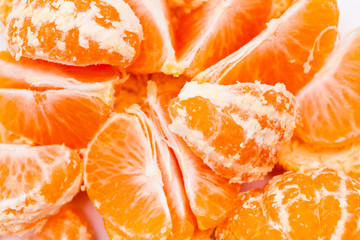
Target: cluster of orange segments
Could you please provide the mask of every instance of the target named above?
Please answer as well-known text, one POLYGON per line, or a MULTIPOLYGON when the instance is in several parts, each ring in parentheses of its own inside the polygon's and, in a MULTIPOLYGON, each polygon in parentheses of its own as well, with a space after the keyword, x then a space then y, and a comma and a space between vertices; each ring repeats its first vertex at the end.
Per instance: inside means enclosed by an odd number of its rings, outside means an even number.
POLYGON ((106 231, 110 239, 218 240, 269 239, 360 239, 360 182, 355 178, 360 176, 360 32, 356 32, 342 45, 337 32, 339 12, 336 0, 15 0, 0 1, 0 19, 4 22, 8 51, 0 52, 0 236, 22 235, 28 240, 65 239, 94 239, 93 231, 87 221, 70 202, 79 191, 86 191, 93 205, 103 218, 106 231), (239 193, 242 184, 264 178, 278 164, 290 172, 275 177, 263 189, 239 193))

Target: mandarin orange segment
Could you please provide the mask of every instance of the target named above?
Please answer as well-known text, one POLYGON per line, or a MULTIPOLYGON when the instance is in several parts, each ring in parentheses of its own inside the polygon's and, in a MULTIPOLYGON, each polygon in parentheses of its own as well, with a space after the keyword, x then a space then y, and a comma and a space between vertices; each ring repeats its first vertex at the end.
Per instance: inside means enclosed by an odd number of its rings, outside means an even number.
POLYGON ((27 145, 18 145, 0 144, 0 173, 1 177, 0 182, 0 236, 17 234, 21 234, 28 230, 39 229, 44 223, 47 217, 56 213, 60 207, 71 200, 79 190, 82 182, 83 167, 81 158, 73 151, 64 146, 58 145, 31 147, 27 145))
POLYGON ((107 64, 118 65, 123 67, 127 66, 135 60, 139 53, 141 41, 143 37, 142 28, 137 17, 129 6, 122 0, 32 0, 20 0, 18 4, 14 7, 7 20, 6 29, 7 40, 10 52, 18 59, 23 56, 37 59, 41 59, 68 65, 80 65, 107 64))
POLYGON ((110 107, 103 103, 99 98, 93 97, 83 93, 65 90, 50 90, 42 92, 26 90, 8 89, 0 89, 0 123, 6 130, 27 138, 38 144, 44 145, 53 144, 64 144, 72 148, 83 148, 90 142, 100 127, 107 119, 111 111, 110 107))
POLYGON ((168 200, 168 204, 172 220, 172 226, 173 226, 171 239, 177 240, 178 239, 189 239, 193 234, 196 226, 196 222, 190 208, 189 202, 186 195, 184 185, 182 178, 181 172, 174 154, 167 144, 162 132, 159 120, 157 120, 155 115, 151 114, 151 118, 153 122, 151 128, 154 132, 158 156, 158 165, 161 172, 164 185, 164 190, 168 200))
POLYGON ((357 31, 346 45, 338 49, 333 54, 324 67, 317 73, 312 81, 307 85, 296 95, 300 108, 301 125, 296 130, 296 136, 306 142, 313 144, 329 147, 334 147, 356 142, 360 139, 360 110, 359 106, 360 98, 360 74, 358 69, 360 68, 360 31, 357 31))
POLYGON ((314 74, 321 68, 325 60, 332 51, 337 34, 337 29, 339 14, 336 0, 299 0, 294 3, 279 19, 275 19, 268 23, 268 28, 247 44, 240 49, 204 71, 197 75, 194 79, 202 83, 206 82, 222 84, 234 84, 237 82, 253 82, 259 80, 263 83, 273 85, 279 82, 284 83, 290 92, 295 93, 313 78, 314 74))
POLYGON ((26 240, 88 240, 93 240, 94 238, 92 231, 87 221, 80 211, 76 209, 71 207, 66 206, 61 208, 59 212, 55 215, 50 217, 39 233, 36 233, 26 238, 26 240))
POLYGON ((265 0, 233 0, 229 1, 219 0, 209 0, 199 8, 187 14, 182 15, 179 19, 176 34, 179 63, 182 67, 186 69, 184 74, 189 77, 193 77, 198 73, 204 70, 238 49, 254 37, 264 29, 269 16, 271 5, 271 1, 265 0))
POLYGON ((276 226, 272 225, 265 216, 261 212, 262 207, 261 202, 262 194, 258 191, 252 190, 246 193, 242 193, 238 200, 239 202, 236 207, 236 209, 232 212, 227 220, 223 222, 220 226, 216 231, 216 239, 223 240, 231 240, 246 239, 261 240, 266 239, 277 240, 284 239, 282 232, 276 229, 276 226))
MULTIPOLYGON (((130 108, 127 113, 115 114, 102 128, 88 147, 85 157, 85 184, 89 197, 98 211, 103 217, 112 235, 126 236, 125 239, 165 239, 171 234, 172 224, 170 213, 163 187, 163 183, 161 173, 157 164, 157 152, 155 139, 147 118, 143 112, 137 108, 130 108)), ((119 237, 114 239, 123 239, 119 237)))
POLYGON ((335 147, 329 147, 317 146, 313 144, 306 143, 296 138, 283 145, 279 153, 278 160, 280 165, 287 170, 297 171, 301 169, 308 170, 316 169, 325 167, 343 171, 350 175, 358 177, 360 176, 360 144, 356 143, 334 148, 335 147))
POLYGON ((167 74, 181 74, 181 73, 177 66, 175 55, 173 31, 170 21, 170 15, 168 5, 166 0, 125 0, 132 8, 137 16, 138 16, 143 27, 144 35, 144 39, 141 44, 141 48, 139 57, 136 60, 127 70, 134 73, 148 74, 150 73, 163 72, 167 74))
POLYGON ((170 128, 173 132, 181 136, 194 152, 203 159, 205 163, 213 169, 217 174, 239 183, 260 179, 270 172, 276 163, 276 154, 283 143, 289 141, 293 134, 297 115, 297 106, 294 96, 286 90, 283 85, 270 86, 258 83, 247 83, 224 86, 206 83, 187 82, 176 99, 171 101, 169 110, 172 121, 170 128))
POLYGON ((167 91, 158 95, 156 84, 151 81, 148 90, 148 102, 152 112, 157 118, 160 124, 162 130, 170 147, 173 151, 176 157, 181 170, 187 196, 191 209, 197 220, 198 227, 203 230, 214 228, 225 219, 228 213, 232 208, 240 188, 238 184, 229 184, 227 180, 217 175, 198 157, 194 154, 182 139, 171 132, 168 127, 171 121, 167 108, 171 99, 176 96, 177 91, 167 91))
POLYGON ((114 85, 126 81, 126 76, 121 76, 117 69, 107 65, 90 66, 86 67, 78 67, 68 66, 46 62, 41 60, 34 60, 23 58, 17 62, 7 51, 2 51, 0 54, 0 88, 30 89, 34 90, 63 89, 78 91, 88 93, 89 95, 96 96, 100 98, 109 105, 113 105, 115 92, 114 85))
POLYGON ((239 204, 236 209, 230 216, 217 230, 217 239, 235 240, 236 239, 268 239, 358 239, 358 230, 360 205, 358 200, 360 199, 360 182, 357 180, 348 176, 343 173, 328 169, 321 169, 312 171, 295 173, 291 172, 276 177, 270 181, 262 192, 253 191, 242 194, 239 199, 239 204))

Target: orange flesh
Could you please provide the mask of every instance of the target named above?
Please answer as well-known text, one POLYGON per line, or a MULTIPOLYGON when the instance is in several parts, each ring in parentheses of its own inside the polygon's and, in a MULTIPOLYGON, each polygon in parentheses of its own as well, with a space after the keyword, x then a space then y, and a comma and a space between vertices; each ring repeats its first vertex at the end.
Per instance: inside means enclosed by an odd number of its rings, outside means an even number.
POLYGON ((257 84, 242 84, 223 86, 215 84, 198 84, 194 82, 188 82, 178 96, 170 102, 169 110, 172 122, 171 130, 183 138, 195 154, 199 156, 218 174, 229 179, 233 182, 241 183, 247 181, 262 179, 276 164, 276 155, 280 146, 291 138, 294 130, 297 113, 295 98, 280 85, 272 86, 257 84))
POLYGON ((170 14, 166 0, 153 0, 149 1, 145 0, 125 0, 132 8, 137 16, 138 16, 143 27, 144 35, 144 39, 141 44, 140 55, 136 60, 127 70, 134 73, 148 74, 150 73, 163 72, 167 74, 179 74, 177 70, 173 68, 176 60, 175 55, 173 33, 172 24, 171 26, 169 18, 170 14))
POLYGON ((190 149, 182 139, 169 131, 168 126, 171 121, 167 111, 167 107, 171 99, 176 96, 177 92, 165 92, 158 96, 156 90, 156 86, 153 82, 149 87, 149 96, 148 101, 152 111, 157 117, 169 145, 173 150, 181 170, 187 196, 189 200, 191 209, 197 220, 198 227, 203 230, 213 228, 226 218, 227 214, 233 207, 234 202, 239 191, 239 185, 235 184, 229 184, 227 180, 215 174, 202 160, 192 153, 190 149))
POLYGON ((230 216, 228 220, 221 225, 217 230, 217 239, 222 240, 249 239, 354 239, 358 239, 358 228, 360 208, 358 202, 360 198, 360 183, 353 178, 347 176, 341 172, 337 172, 329 169, 321 169, 303 173, 301 172, 297 173, 291 172, 276 177, 270 181, 262 192, 252 191, 241 194, 237 208, 230 216))
POLYGON ((0 213, 1 217, 0 226, 0 236, 15 234, 20 234, 26 231, 39 227, 41 220, 55 213, 64 204, 72 199, 79 190, 82 179, 82 171, 83 173, 82 161, 76 153, 66 147, 58 145, 35 147, 31 147, 27 145, 18 145, 0 144, 0 174, 2 177, 0 180, 0 213))
POLYGON ((105 220, 113 235, 126 236, 133 239, 161 239, 170 235, 172 227, 171 219, 166 197, 163 188, 162 176, 158 167, 156 156, 157 156, 153 133, 148 124, 145 116, 140 110, 136 109, 129 113, 115 114, 98 134, 89 146, 85 158, 85 183, 88 194, 94 205, 105 220))
POLYGON ((268 19, 272 2, 267 0, 233 0, 229 1, 217 0, 209 0, 200 7, 188 14, 184 14, 179 18, 179 22, 176 33, 177 45, 177 53, 179 60, 179 64, 186 69, 184 74, 189 77, 193 77, 198 73, 204 70, 238 49, 254 37, 263 30, 268 19))
POLYGON ((31 236, 26 239, 29 240, 53 240, 57 239, 68 240, 93 240, 94 238, 91 230, 86 220, 79 211, 73 208, 68 207, 64 207, 60 209, 59 213, 55 215, 50 217, 40 232, 31 236))
POLYGON ((98 98, 89 96, 81 93, 64 90, 50 90, 41 92, 26 90, 4 89, 0 89, 0 123, 6 130, 25 137, 41 145, 56 144, 64 144, 72 148, 83 148, 90 142, 100 127, 106 120, 110 113, 111 109, 98 98), (74 108, 76 111, 74 115, 74 108))
POLYGON ((293 93, 297 92, 312 79, 314 75, 322 66, 325 60, 332 50, 336 39, 339 14, 337 6, 336 0, 298 0, 283 15, 280 19, 273 20, 268 24, 268 28, 261 34, 240 49, 214 65, 197 75, 194 79, 202 83, 206 82, 222 84, 234 84, 239 81, 242 82, 253 82, 258 80, 263 83, 273 85, 278 82, 284 83, 289 91, 293 93))
POLYGON ((357 32, 349 42, 343 47, 336 50, 325 65, 309 84, 304 87, 296 96, 300 106, 301 125, 296 130, 296 135, 304 141, 313 144, 329 147, 339 146, 355 142, 359 139, 360 133, 360 112, 359 108, 360 96, 360 85, 358 79, 360 79, 360 32, 357 32))
POLYGON ((56 0, 33 0, 29 1, 20 1, 12 11, 9 16, 6 26, 7 39, 10 52, 18 59, 23 56, 37 59, 41 59, 68 65, 76 65, 80 66, 98 64, 107 64, 118 65, 124 67, 133 62, 139 53, 142 36, 142 28, 138 19, 128 5, 121 0, 112 3, 101 0, 71 0, 63 2, 56 0))
POLYGON ((157 145, 158 161, 159 168, 162 174, 162 178, 164 183, 164 190, 168 200, 168 204, 172 219, 172 224, 173 226, 171 239, 188 239, 193 235, 196 224, 195 219, 191 211, 189 203, 187 199, 180 169, 175 156, 171 149, 168 146, 161 131, 160 124, 154 115, 151 118, 153 122, 152 129, 156 138, 157 145))

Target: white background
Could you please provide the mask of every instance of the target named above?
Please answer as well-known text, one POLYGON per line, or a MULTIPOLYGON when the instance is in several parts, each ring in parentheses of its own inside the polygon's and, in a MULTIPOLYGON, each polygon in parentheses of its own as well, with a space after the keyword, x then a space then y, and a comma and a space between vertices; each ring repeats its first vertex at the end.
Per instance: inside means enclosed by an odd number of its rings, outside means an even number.
MULTIPOLYGON (((341 36, 344 37, 348 33, 360 26, 360 0, 338 0, 338 3, 340 11, 340 25, 339 27, 341 36)), ((95 236, 97 240, 107 240, 109 239, 104 231, 102 219, 91 204, 86 195, 86 193, 81 193, 74 199, 73 204, 83 209, 85 214, 89 220, 91 225, 95 232, 95 236)), ((263 184, 265 181, 261 182, 247 185, 246 188, 257 187, 263 184)), ((22 238, 16 237, 5 237, 0 240, 19 240, 22 238)), ((0 36, 0 49, 5 49, 5 44, 3 40, 2 36, 0 36)))

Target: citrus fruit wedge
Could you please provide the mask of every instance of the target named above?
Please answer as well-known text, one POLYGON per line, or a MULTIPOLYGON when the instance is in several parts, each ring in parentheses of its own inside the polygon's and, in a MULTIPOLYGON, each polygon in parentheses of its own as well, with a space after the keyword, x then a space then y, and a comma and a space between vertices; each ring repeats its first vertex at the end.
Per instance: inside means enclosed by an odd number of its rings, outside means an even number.
POLYGON ((85 155, 85 184, 89 197, 99 213, 103 216, 108 233, 116 239, 123 239, 119 236, 129 239, 165 239, 171 234, 172 222, 160 170, 158 166, 156 145, 153 133, 148 124, 148 120, 143 112, 137 108, 130 108, 127 113, 121 113, 113 115, 95 137, 89 145, 85 155))
POLYGON ((236 209, 224 223, 219 226, 216 233, 217 239, 222 240, 249 239, 279 239, 358 239, 359 233, 358 225, 360 209, 360 183, 357 179, 349 177, 342 172, 328 169, 320 169, 306 172, 290 172, 274 177, 265 187, 263 191, 253 191, 241 193, 236 209))
POLYGON ((172 219, 172 239, 189 239, 193 235, 196 225, 196 221, 191 211, 188 199, 187 199, 180 169, 175 156, 171 149, 168 147, 166 139, 163 135, 159 121, 153 113, 151 117, 154 124, 150 124, 156 138, 156 144, 158 156, 158 165, 161 172, 164 185, 164 190, 168 200, 168 204, 172 219))
POLYGON ((19 0, 7 18, 6 30, 7 40, 10 52, 18 60, 21 56, 37 59, 41 59, 68 65, 77 65, 81 66, 99 64, 107 64, 118 65, 123 67, 127 66, 135 60, 139 53, 141 41, 143 37, 143 32, 139 20, 135 15, 131 8, 122 0, 115 1, 99 0, 68 0, 64 1, 56 0, 41 1, 33 0, 19 0))
POLYGON ((308 82, 312 79, 314 75, 322 66, 325 60, 333 49, 337 34, 337 29, 339 14, 336 0, 298 0, 278 19, 274 19, 268 23, 268 27, 262 33, 240 49, 197 75, 194 79, 202 83, 206 82, 222 84, 234 84, 237 82, 253 82, 258 80, 266 84, 274 85, 279 82, 284 83, 290 92, 295 93, 308 82))
POLYGON ((306 143, 294 137, 291 141, 283 145, 279 153, 278 160, 280 165, 287 170, 297 171, 301 169, 306 170, 318 169, 326 167, 342 171, 353 176, 360 176, 360 144, 356 143, 334 148, 335 147, 328 147, 318 146, 315 144, 306 143))
POLYGON ((265 24, 268 20, 272 1, 264 0, 233 0, 229 1, 217 0, 209 0, 198 8, 188 14, 181 15, 178 21, 179 23, 176 30, 177 48, 179 63, 185 70, 184 74, 189 77, 193 77, 198 73, 204 70, 238 49, 262 31, 266 26, 265 24))
POLYGON ((176 69, 176 62, 174 46, 173 30, 170 21, 170 14, 168 5, 166 0, 125 0, 134 11, 143 27, 144 39, 141 44, 140 55, 136 60, 127 70, 134 73, 148 74, 150 73, 163 72, 167 74, 180 74, 176 69))
POLYGON ((92 139, 101 126, 107 119, 111 111, 110 107, 103 103, 99 98, 93 97, 83 93, 65 90, 48 90, 42 92, 18 89, 0 89, 0 124, 8 131, 25 137, 40 145, 59 144, 64 144, 69 147, 74 148, 84 148, 92 139))
POLYGON ((82 161, 78 155, 67 147, 59 145, 32 147, 25 145, 0 144, 0 173, 1 177, 0 182, 0 236, 8 235, 21 234, 29 230, 35 229, 39 230, 45 222, 47 217, 57 212, 61 206, 70 201, 76 194, 79 190, 82 182, 83 170, 82 161))
POLYGON ((258 83, 240 83, 235 85, 201 84, 193 81, 185 84, 178 96, 170 102, 169 111, 172 122, 170 129, 184 139, 194 153, 202 158, 206 164, 218 174, 235 182, 239 183, 261 179, 272 170, 277 161, 276 155, 281 145, 291 139, 296 124, 297 112, 295 97, 285 89, 284 85, 271 86, 258 83))
POLYGON ((67 240, 93 240, 94 238, 92 231, 87 221, 80 211, 74 208, 67 206, 62 208, 56 215, 49 217, 46 223, 41 230, 41 231, 32 235, 27 237, 26 240, 54 240, 58 239, 67 240))
POLYGON ((108 65, 104 65, 81 67, 67 66, 48 62, 40 60, 34 60, 23 58, 17 61, 6 51, 0 51, 0 88, 30 89, 34 90, 63 89, 78 91, 86 93, 100 98, 109 105, 113 105, 115 91, 114 86, 126 80, 128 76, 123 76, 114 68, 108 65))
POLYGON ((310 83, 300 90, 296 96, 299 103, 300 109, 301 124, 296 130, 296 136, 308 143, 329 147, 331 146, 335 147, 360 140, 360 110, 358 106, 360 101, 360 74, 358 70, 360 67, 360 31, 357 31, 347 43, 343 46, 334 51, 324 67, 317 73, 310 83))
POLYGON ((148 89, 148 102, 151 110, 158 120, 162 130, 170 147, 173 151, 180 167, 187 197, 190 203, 191 210, 196 217, 198 227, 203 230, 213 228, 226 218, 228 212, 233 208, 233 204, 240 189, 239 185, 235 184, 229 184, 227 180, 215 174, 200 158, 195 155, 181 138, 171 132, 168 127, 171 122, 167 107, 171 99, 177 95, 177 92, 171 91, 164 92, 158 95, 155 82, 150 82, 148 89))

